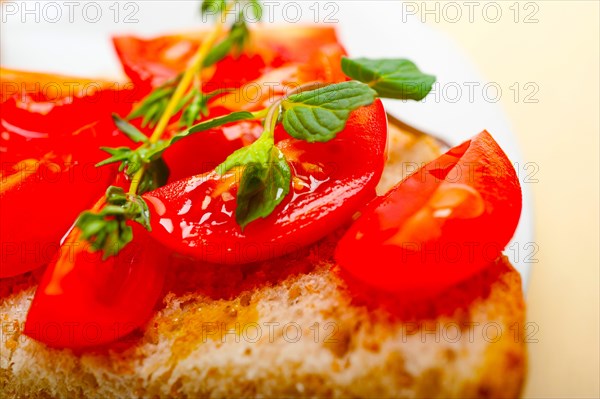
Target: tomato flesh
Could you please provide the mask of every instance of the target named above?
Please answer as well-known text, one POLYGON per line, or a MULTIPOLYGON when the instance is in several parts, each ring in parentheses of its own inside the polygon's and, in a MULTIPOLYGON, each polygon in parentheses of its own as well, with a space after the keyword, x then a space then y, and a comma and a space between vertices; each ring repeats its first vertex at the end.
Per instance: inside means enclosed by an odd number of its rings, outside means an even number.
POLYGON ((243 231, 235 220, 237 185, 242 172, 235 168, 221 177, 214 172, 188 178, 168 185, 144 195, 150 207, 153 236, 173 250, 208 262, 230 264, 239 264, 267 259, 291 252, 320 239, 351 219, 352 215, 375 195, 375 188, 383 169, 387 127, 387 119, 381 102, 377 100, 373 105, 360 108, 352 112, 345 128, 335 139, 325 143, 311 143, 289 138, 279 126, 275 136, 281 139, 277 144, 291 165, 293 179, 290 193, 269 217, 251 222, 243 231))
MULTIPOLYGON (((115 129, 110 116, 113 111, 127 112, 132 104, 129 100, 130 91, 98 90, 83 98, 76 95, 52 98, 25 86, 39 75, 11 71, 9 75, 19 87, 27 87, 26 92, 6 90, 10 85, 3 85, 0 124, 0 157, 2 186, 0 190, 0 204, 2 248, 0 268, 0 277, 13 276, 36 268, 50 261, 59 246, 59 241, 66 232, 81 211, 91 206, 113 180, 116 174, 116 167, 95 168, 95 164, 109 156, 98 147, 126 145, 131 144, 115 129)), ((68 78, 57 77, 57 81, 68 78)), ((43 75, 46 79, 50 79, 49 75, 43 75)))
POLYGON ((103 261, 101 252, 92 251, 89 243, 80 239, 80 232, 76 227, 70 232, 60 250, 49 265, 38 287, 26 320, 24 332, 28 336, 53 347, 67 347, 71 348, 95 346, 111 342, 126 335, 146 322, 152 314, 156 302, 161 297, 167 266, 166 252, 150 239, 144 228, 134 222, 134 239, 117 255, 103 261))
POLYGON ((498 257, 514 233, 519 219, 522 205, 520 186, 514 169, 508 158, 489 134, 484 131, 468 141, 450 150, 398 184, 385 195, 374 200, 362 211, 362 215, 351 227, 340 241, 336 253, 336 258, 343 270, 362 283, 387 292, 409 294, 415 297, 437 293, 479 272, 498 257))

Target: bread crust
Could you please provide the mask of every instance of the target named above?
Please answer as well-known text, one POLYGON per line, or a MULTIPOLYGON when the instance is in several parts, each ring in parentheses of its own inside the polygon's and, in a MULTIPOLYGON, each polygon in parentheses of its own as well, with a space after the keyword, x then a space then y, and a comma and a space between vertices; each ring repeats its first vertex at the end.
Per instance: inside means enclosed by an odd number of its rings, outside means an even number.
MULTIPOLYGON (((41 271, 0 281, 0 319, 2 326, 0 349, 0 395, 5 398, 17 398, 242 397, 357 397, 413 398, 519 397, 527 364, 523 332, 524 306, 520 276, 503 256, 484 272, 419 306, 402 306, 402 298, 372 301, 357 287, 350 288, 332 257, 337 238, 335 234, 313 246, 279 259, 244 266, 223 266, 193 263, 173 256, 164 299, 146 326, 108 346, 77 351, 53 349, 20 334, 41 271)), ((408 159, 424 163, 436 155, 432 146, 392 134, 391 141, 405 140, 412 147, 421 145, 427 149, 408 159)), ((408 160, 394 152, 391 157, 398 163, 408 160)))

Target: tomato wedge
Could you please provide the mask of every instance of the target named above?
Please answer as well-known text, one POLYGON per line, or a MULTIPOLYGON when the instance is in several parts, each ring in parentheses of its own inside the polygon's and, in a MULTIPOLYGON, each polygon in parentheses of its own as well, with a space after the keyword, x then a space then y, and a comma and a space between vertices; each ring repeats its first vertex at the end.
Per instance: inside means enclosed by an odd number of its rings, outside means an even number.
MULTIPOLYGON (((278 68, 287 63, 295 63, 304 64, 315 59, 316 55, 323 47, 334 46, 344 51, 339 43, 334 29, 330 27, 313 27, 273 28, 253 28, 250 42, 246 45, 242 54, 238 57, 228 56, 216 64, 216 68, 208 69, 203 77, 205 84, 213 90, 220 87, 238 87, 261 76, 265 72, 273 68, 278 68)), ((143 39, 132 36, 118 36, 113 39, 114 46, 121 61, 125 72, 136 86, 146 91, 161 84, 186 68, 191 58, 197 50, 203 36, 202 31, 189 34, 162 36, 151 39, 143 39)), ((335 66, 340 69, 339 63, 335 66)), ((325 53, 331 52, 330 48, 325 53)))
POLYGON ((111 342, 126 335, 146 322, 152 314, 155 304, 161 296, 166 273, 167 253, 150 239, 145 229, 133 222, 134 238, 118 255, 102 260, 102 253, 91 251, 90 244, 80 239, 80 232, 76 227, 70 232, 59 252, 49 265, 38 287, 26 320, 24 332, 28 336, 53 347, 67 347, 72 348, 94 346, 111 342))
POLYGON ((465 143, 453 148, 392 188, 385 196, 379 197, 370 203, 339 242, 336 252, 336 259, 343 270, 356 280, 379 290, 419 297, 437 293, 480 271, 496 259, 514 234, 520 215, 522 203, 519 182, 511 162, 491 136, 485 131, 465 143))
MULTIPOLYGON (((213 263, 238 264, 267 259, 291 252, 320 239, 351 219, 352 215, 375 195, 375 187, 381 175, 384 163, 387 126, 387 118, 381 102, 377 100, 372 105, 360 108, 352 112, 344 130, 334 139, 326 143, 312 143, 286 138, 277 143, 291 165, 293 180, 290 193, 269 217, 253 221, 242 231, 235 220, 237 185, 240 171, 234 169, 221 177, 214 172, 188 178, 168 185, 144 195, 150 207, 153 237, 177 252, 213 263)), ((279 125, 276 137, 288 137, 279 125)))
MULTIPOLYGON (((130 90, 116 91, 109 88, 91 91, 82 97, 75 91, 58 93, 55 98, 49 98, 36 83, 52 81, 52 76, 11 71, 7 75, 13 78, 11 82, 3 81, 0 126, 0 175, 2 182, 0 189, 1 245, 0 277, 12 276, 31 270, 48 262, 59 247, 59 242, 79 213, 93 204, 115 177, 116 167, 95 168, 95 164, 108 156, 98 147, 107 146, 127 145, 126 139, 116 131, 110 116, 113 111, 127 112, 131 105, 130 90), (12 82, 18 85, 16 89, 8 84, 12 82)), ((57 76, 54 82, 63 82, 70 78, 57 76)), ((77 83, 76 79, 70 79, 70 83, 77 83)))

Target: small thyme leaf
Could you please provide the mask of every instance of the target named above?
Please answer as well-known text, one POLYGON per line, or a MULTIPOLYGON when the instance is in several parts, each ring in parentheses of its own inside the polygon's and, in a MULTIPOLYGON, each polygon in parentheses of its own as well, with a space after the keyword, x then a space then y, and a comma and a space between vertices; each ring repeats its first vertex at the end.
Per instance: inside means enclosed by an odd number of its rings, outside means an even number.
POLYGON ((109 148, 111 147, 101 147, 99 148, 113 156, 97 163, 95 166, 98 167, 106 165, 113 163, 120 162, 129 159, 131 156, 131 149, 127 147, 109 148))
POLYGON ((141 101, 127 117, 128 121, 136 118, 142 118, 141 126, 144 127, 149 126, 154 127, 164 112, 168 104, 170 98, 173 94, 183 75, 179 74, 175 77, 168 80, 154 90, 141 101))
POLYGON ((79 228, 84 239, 91 243, 92 249, 98 251, 103 251, 103 260, 115 255, 133 239, 133 229, 126 223, 130 221, 137 222, 149 231, 151 231, 148 206, 141 196, 126 194, 122 188, 114 186, 110 186, 105 193, 106 203, 102 209, 98 212, 86 211, 81 213, 74 225, 79 228))
POLYGON ((206 116, 208 115, 208 102, 214 97, 224 93, 233 91, 233 89, 218 89, 208 93, 202 93, 197 90, 193 91, 194 95, 187 108, 184 109, 179 125, 188 128, 197 120, 199 115, 206 116))
POLYGON ((107 152, 112 156, 96 164, 97 167, 120 162, 119 171, 124 171, 129 177, 133 177, 142 167, 146 168, 144 175, 140 183, 140 192, 150 191, 165 184, 169 175, 169 171, 167 166, 161 156, 165 149, 170 145, 169 141, 161 140, 155 143, 145 143, 136 149, 131 149, 127 147, 109 148, 105 147, 101 147, 102 150, 107 152))
POLYGON ((238 111, 225 116, 212 119, 199 123, 180 133, 175 135, 169 140, 160 140, 154 143, 145 143, 136 149, 131 149, 127 147, 110 148, 106 147, 100 148, 112 156, 96 164, 96 166, 102 166, 114 163, 121 162, 119 170, 124 171, 131 178, 142 167, 146 168, 144 175, 148 174, 148 177, 143 177, 140 183, 140 191, 145 192, 157 188, 166 183, 169 173, 168 168, 161 157, 163 153, 169 146, 182 139, 192 134, 204 131, 229 123, 244 120, 256 119, 253 113, 243 111, 238 111))
POLYGON ((140 131, 134 126, 124 119, 115 113, 113 113, 112 118, 115 124, 119 130, 134 142, 137 143, 144 142, 148 142, 148 138, 140 131))
POLYGON ((226 56, 227 56, 233 47, 233 37, 232 39, 233 31, 233 27, 228 36, 223 39, 213 47, 206 57, 203 62, 203 67, 208 67, 213 65, 221 60, 226 56))

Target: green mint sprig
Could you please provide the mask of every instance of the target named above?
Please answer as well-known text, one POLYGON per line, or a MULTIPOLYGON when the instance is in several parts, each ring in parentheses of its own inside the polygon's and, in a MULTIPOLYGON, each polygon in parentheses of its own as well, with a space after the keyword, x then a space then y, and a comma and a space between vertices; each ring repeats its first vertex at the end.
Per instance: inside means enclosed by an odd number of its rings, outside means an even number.
POLYGON ((216 169, 218 173, 223 174, 235 167, 242 167, 243 169, 237 193, 236 220, 243 230, 249 223, 259 218, 264 218, 271 214, 277 205, 282 202, 289 192, 292 175, 290 167, 281 150, 275 146, 273 135, 265 132, 259 139, 250 145, 239 149, 232 154, 220 165, 216 169))

